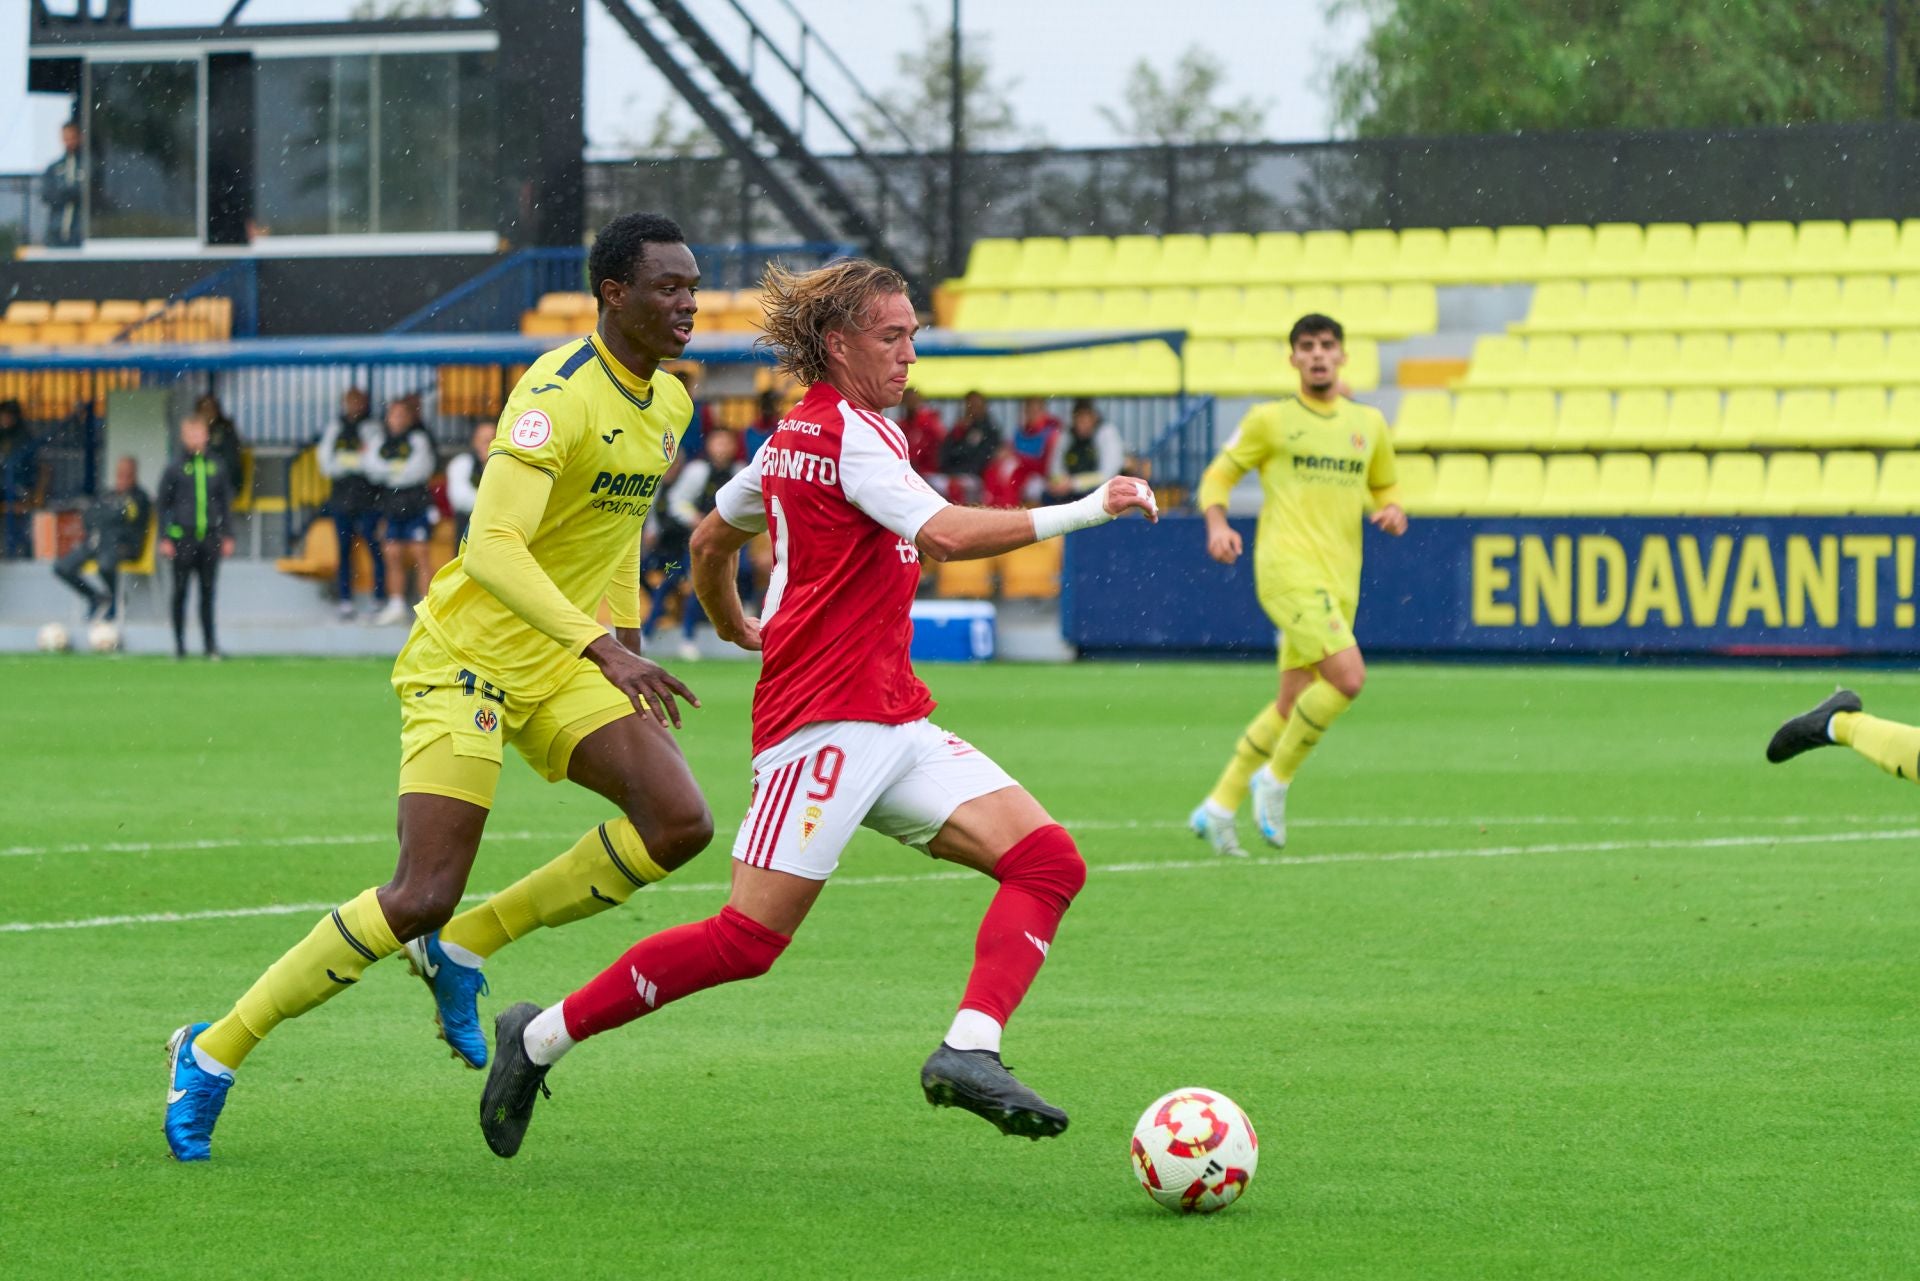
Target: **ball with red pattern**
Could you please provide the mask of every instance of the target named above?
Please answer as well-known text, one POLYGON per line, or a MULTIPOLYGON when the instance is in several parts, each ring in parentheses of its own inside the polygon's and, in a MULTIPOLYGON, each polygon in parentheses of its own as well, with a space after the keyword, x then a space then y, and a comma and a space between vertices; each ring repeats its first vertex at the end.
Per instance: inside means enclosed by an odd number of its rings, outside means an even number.
POLYGON ((1150 1104, 1136 1125, 1131 1144, 1132 1165, 1143 1188, 1157 1203, 1179 1213, 1212 1213, 1232 1203, 1244 1192, 1257 1168, 1258 1138, 1244 1112, 1221 1092, 1201 1087, 1187 1087, 1170 1092, 1150 1104))

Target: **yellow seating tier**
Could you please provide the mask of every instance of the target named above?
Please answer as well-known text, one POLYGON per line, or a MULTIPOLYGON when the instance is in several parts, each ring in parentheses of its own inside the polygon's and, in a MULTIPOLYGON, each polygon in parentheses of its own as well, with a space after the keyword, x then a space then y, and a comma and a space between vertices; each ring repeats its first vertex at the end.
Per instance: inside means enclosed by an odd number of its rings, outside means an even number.
MULTIPOLYGON (((975 389, 995 398, 1034 395, 1170 395, 1180 390, 1180 363, 1170 347, 1161 342, 1140 342, 1044 354, 997 357, 928 357, 913 366, 912 384, 925 395, 937 399, 955 398, 975 389)), ((1300 377, 1288 362, 1285 339, 1195 340, 1186 343, 1186 387, 1189 391, 1233 395, 1273 395, 1296 391, 1300 377)), ((1378 347, 1372 340, 1358 339, 1348 343, 1349 362, 1342 373, 1353 391, 1372 391, 1381 383, 1378 347)))
POLYGON ((1875 330, 1764 330, 1566 335, 1488 335, 1477 339, 1463 386, 1488 388, 1609 389, 1644 387, 1770 388, 1920 385, 1920 328, 1887 332, 1875 330))
POLYGON ((1534 453, 1406 455, 1399 458, 1405 505, 1415 515, 1711 516, 1762 515, 1920 514, 1920 451, 1891 452, 1880 458, 1861 451, 1702 454, 1695 452, 1541 456, 1534 453))
POLYGON ((1349 335, 1388 339, 1433 332, 1437 326, 1437 295, 1432 285, 1357 284, 1345 286, 1232 286, 1043 290, 971 291, 958 297, 952 327, 963 332, 1072 331, 1157 329, 1186 331, 1198 338, 1284 338, 1300 315, 1317 312, 1337 317, 1349 335))
POLYGON ((103 345, 123 339, 135 342, 220 341, 232 336, 232 302, 230 298, 209 296, 180 301, 113 299, 102 300, 70 299, 53 301, 13 300, 0 317, 0 346, 40 346, 103 345))
POLYGON ((975 241, 965 275, 952 284, 962 291, 1095 289, 1322 283, 1496 283, 1613 278, 1891 274, 1920 272, 1920 218, 1898 223, 1889 220, 1781 222, 1575 226, 1288 232, 1246 234, 994 239, 975 241))
MULTIPOLYGON (((535 307, 522 313, 519 329, 523 335, 562 338, 585 334, 594 327, 598 307, 591 294, 581 291, 547 293, 539 298, 535 307)), ((696 322, 697 327, 708 332, 756 332, 761 329, 763 314, 760 293, 756 288, 736 291, 704 290, 699 294, 699 312, 696 322)))
POLYGON ((1543 282, 1534 291, 1527 319, 1511 327, 1518 334, 1555 334, 1767 330, 1890 330, 1920 328, 1920 274, 1880 274, 1785 277, 1775 276, 1597 280, 1543 282))
POLYGON ((1660 450, 1736 450, 1752 448, 1920 448, 1920 387, 1850 387, 1837 390, 1743 388, 1724 394, 1717 389, 1634 389, 1615 394, 1605 390, 1514 390, 1412 391, 1404 393, 1394 422, 1397 448, 1436 450, 1522 449, 1551 451, 1660 450))

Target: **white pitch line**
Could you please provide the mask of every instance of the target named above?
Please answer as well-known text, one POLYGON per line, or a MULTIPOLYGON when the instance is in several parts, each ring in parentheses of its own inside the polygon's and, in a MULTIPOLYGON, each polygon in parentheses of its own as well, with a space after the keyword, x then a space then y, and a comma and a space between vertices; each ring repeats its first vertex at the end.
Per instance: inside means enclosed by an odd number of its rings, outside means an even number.
MULTIPOLYGON (((1161 860, 1089 865, 1094 875, 1221 870, 1240 868, 1517 857, 1565 854, 1739 848, 1778 845, 1814 845, 1911 840, 1920 838, 1920 826, 1860 831, 1549 843, 1373 852, 1341 852, 1313 855, 1161 860)), ((320 913, 338 906, 336 901, 211 910, 118 915, 48 921, 0 922, 0 933, 23 933, 320 913)), ((836 877, 831 883, 837 887, 864 887, 979 880, 979 874, 967 870, 923 873, 836 877)), ((668 882, 650 887, 650 893, 720 893, 728 888, 727 882, 668 882)), ((490 893, 478 892, 463 896, 462 902, 485 899, 490 893)))
MULTIPOLYGON (((1820 823, 1880 823, 1905 821, 1907 814, 1864 815, 1852 814, 1749 816, 1696 814, 1657 816, 1615 815, 1406 816, 1297 818, 1288 825, 1304 829, 1485 828, 1523 826, 1668 826, 1684 824, 1751 824, 1765 826, 1799 826, 1820 823)), ((105 841, 0 847, 0 858, 111 853, 153 853, 314 848, 396 844, 395 837, 387 833, 250 838, 240 837, 161 841, 105 841)), ((1121 820, 1091 819, 1063 821, 1071 831, 1166 831, 1186 829, 1188 823, 1178 820, 1121 820)), ((579 832, 492 831, 485 832, 485 842, 572 841, 579 832)), ((716 828, 716 841, 733 836, 738 828, 716 828)))

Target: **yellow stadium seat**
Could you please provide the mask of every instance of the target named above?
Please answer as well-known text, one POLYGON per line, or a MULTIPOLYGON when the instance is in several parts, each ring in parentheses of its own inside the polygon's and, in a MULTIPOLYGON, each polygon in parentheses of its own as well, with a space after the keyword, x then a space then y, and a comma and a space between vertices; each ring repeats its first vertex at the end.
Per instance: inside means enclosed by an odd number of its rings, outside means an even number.
POLYGON ((1887 437, 1885 443, 1893 448, 1908 449, 1920 448, 1920 387, 1896 387, 1889 398, 1887 416, 1887 437))
POLYGON ((1504 385, 1524 376, 1526 368, 1526 346, 1521 338, 1499 335, 1483 335, 1475 340, 1472 358, 1466 379, 1467 385, 1504 385))
POLYGON ((1022 289, 1008 292, 1000 326, 1005 331, 1041 331, 1054 328, 1054 318, 1057 307, 1058 295, 1050 290, 1022 289))
POLYGON ((1854 386, 1840 388, 1834 395, 1828 439, 1831 444, 1876 447, 1897 446, 1904 442, 1892 429, 1886 390, 1879 386, 1854 386))
POLYGON ((1735 333, 1731 338, 1724 385, 1777 385, 1781 367, 1781 340, 1777 331, 1735 333))
POLYGON ((1632 326, 1637 310, 1636 291, 1633 282, 1625 279, 1593 280, 1586 285, 1580 329, 1584 331, 1624 329, 1632 326))
POLYGON ((1151 327, 1144 320, 1147 310, 1147 295, 1145 289, 1112 287, 1101 291, 1093 327, 1102 330, 1136 330, 1151 327))
POLYGON ((1098 291, 1081 288, 1061 290, 1055 293, 1053 306, 1045 327, 1052 330, 1081 331, 1099 329, 1102 299, 1098 291))
POLYGON ((1899 225, 1890 219, 1868 219, 1853 222, 1848 226, 1843 271, 1884 274, 1897 270, 1899 253, 1899 225))
POLYGON ((98 304, 94 299, 64 299, 54 302, 50 319, 56 323, 83 325, 93 322, 97 316, 98 304))
POLYGON ((1723 396, 1717 388, 1690 388, 1676 391, 1668 404, 1666 433, 1663 440, 1648 443, 1657 448, 1697 449, 1718 447, 1724 434, 1723 396))
POLYGON ((1831 393, 1824 390, 1792 390, 1780 397, 1778 417, 1771 426, 1771 434, 1755 437, 1755 444, 1777 446, 1782 445, 1809 448, 1820 448, 1834 431, 1834 405, 1831 393))
POLYGON ((1434 333, 1438 328, 1437 290, 1430 284, 1404 283, 1390 286, 1384 320, 1385 328, 1383 336, 1404 337, 1434 333))
POLYGON ((1348 278, 1351 250, 1348 232, 1331 229, 1308 231, 1301 236, 1301 252, 1295 278, 1302 281, 1323 282, 1332 283, 1348 278))
POLYGON ((1398 481, 1404 509, 1410 513, 1425 514, 1431 511, 1429 504, 1436 484, 1436 469, 1434 460, 1430 455, 1401 453, 1396 458, 1398 481))
POLYGON ((1892 267, 1895 274, 1920 272, 1920 218, 1909 218, 1902 221, 1898 246, 1892 267))
POLYGON ((1501 279, 1494 266, 1495 234, 1492 229, 1484 227, 1457 227, 1446 232, 1446 253, 1443 272, 1435 279, 1451 283, 1483 283, 1501 279))
POLYGON ((1195 336, 1209 338, 1229 338, 1251 333, 1252 326, 1246 311, 1246 290, 1237 287, 1216 285, 1203 287, 1195 292, 1190 329, 1195 336))
POLYGON ((1503 282, 1527 281, 1537 279, 1542 275, 1544 264, 1544 232, 1537 226, 1501 226, 1495 232, 1492 267, 1495 273, 1492 279, 1503 282))
POLYGON ((1786 451, 1773 454, 1767 461, 1763 487, 1756 506, 1748 510, 1763 514, 1802 514, 1814 510, 1819 498, 1822 483, 1820 455, 1807 451, 1786 451))
MULTIPOLYGON (((1257 339, 1243 339, 1235 342, 1229 389, 1252 395, 1280 395, 1295 391, 1298 386, 1298 375, 1288 362, 1288 353, 1284 341, 1257 339)), ((1354 362, 1350 359, 1346 377, 1355 390, 1370 390, 1368 386, 1356 380, 1353 370, 1354 362)))
POLYGON ((1530 332, 1573 332, 1585 327, 1585 287, 1578 281, 1548 280, 1536 285, 1530 299, 1527 317, 1517 328, 1530 332))
POLYGON ((1063 540, 1055 538, 1029 544, 998 557, 1002 595, 1009 599, 1051 600, 1059 596, 1063 540))
POLYGON ((1660 453, 1653 461, 1651 486, 1646 499, 1646 505, 1639 514, 1696 514, 1705 510, 1710 471, 1707 456, 1691 452, 1660 453))
POLYGON ((1535 373, 1551 385, 1610 387, 1630 384, 1640 381, 1638 373, 1629 366, 1627 338, 1621 333, 1587 333, 1580 336, 1570 356, 1564 358, 1560 353, 1558 341, 1550 337, 1533 340, 1529 346, 1529 354, 1535 373))
MULTIPOLYGON (((1119 370, 1104 375, 1110 386, 1095 386, 1089 394, 1103 394, 1169 395, 1178 389, 1180 374, 1178 357, 1166 342, 1153 341, 1112 348, 1112 358, 1120 362, 1119 370)), ((1094 355, 1097 359, 1100 353, 1097 349, 1094 355)))
POLYGON ((1542 490, 1538 506, 1543 513, 1577 515, 1591 512, 1599 496, 1597 459, 1587 454, 1554 455, 1546 460, 1542 490))
POLYGON ((1398 236, 1395 231, 1383 229, 1365 229, 1353 232, 1349 240, 1349 250, 1345 278, 1352 281, 1385 283, 1395 278, 1398 255, 1398 236))
POLYGON ((1687 281, 1684 310, 1676 317, 1676 324, 1692 329, 1729 329, 1737 324, 1741 315, 1738 286, 1732 277, 1703 277, 1687 281))
POLYGON ((985 366, 992 362, 983 358, 959 357, 941 357, 921 360, 913 366, 911 373, 911 386, 929 399, 957 399, 976 387, 985 366))
POLYGON ((1552 438, 1554 447, 1560 449, 1597 449, 1608 443, 1613 435, 1613 396, 1605 390, 1576 390, 1561 394, 1552 438))
POLYGON ((1223 387, 1231 372, 1233 344, 1229 341, 1216 339, 1193 339, 1185 344, 1185 374, 1188 388, 1199 391, 1211 391, 1223 387))
POLYGON ((1551 447, 1557 414, 1556 398, 1553 392, 1535 389, 1510 391, 1500 415, 1495 420, 1491 444, 1497 448, 1543 450, 1551 447))
POLYGON ((1604 223, 1594 229, 1593 250, 1589 269, 1593 275, 1629 276, 1637 274, 1645 254, 1645 236, 1641 225, 1626 223, 1604 223))
POLYGON ((39 344, 49 346, 61 346, 78 345, 84 341, 84 329, 82 324, 50 321, 38 325, 36 333, 36 340, 39 344))
POLYGON ((1291 297, 1290 306, 1294 313, 1289 322, 1305 314, 1316 313, 1338 317, 1341 301, 1341 289, 1332 283, 1306 283, 1294 287, 1290 292, 1291 297))
MULTIPOLYGON (((0 346, 13 346, 28 345, 34 342, 38 325, 16 324, 0 320, 0 346)), ((0 398, 6 398, 3 394, 0 398)))
POLYGON ((1594 238, 1593 228, 1581 225, 1556 225, 1545 228, 1543 249, 1544 275, 1549 278, 1583 279, 1594 273, 1590 271, 1593 256, 1594 238))
POLYGON ((146 314, 144 306, 140 301, 125 299, 107 299, 100 302, 96 318, 100 322, 111 322, 126 326, 137 322, 146 314))
POLYGON ((1161 286, 1145 290, 1146 299, 1142 322, 1144 327, 1158 329, 1189 329, 1195 319, 1195 292, 1190 288, 1161 286))
POLYGON ((1254 239, 1247 233, 1221 233, 1209 237, 1207 254, 1200 279, 1201 283, 1230 286, 1245 286, 1255 281, 1253 269, 1254 239))
MULTIPOLYGON (((1378 343, 1372 339, 1360 338, 1347 342, 1348 362, 1342 372, 1351 389, 1357 392, 1374 391, 1381 385, 1381 367, 1378 343)), ((1297 377, 1285 363, 1286 348, 1284 342, 1278 344, 1281 350, 1281 360, 1290 381, 1297 377)))
POLYGON ((1292 282, 1297 277, 1302 249, 1300 236, 1293 232, 1264 232, 1255 237, 1251 256, 1245 269, 1247 283, 1283 284, 1292 282))
POLYGON ((1159 237, 1147 235, 1123 235, 1114 238, 1112 258, 1108 266, 1107 283, 1112 286, 1130 286, 1143 287, 1156 282, 1161 254, 1161 241, 1159 237))
POLYGON ((1588 512, 1597 515, 1622 515, 1639 514, 1647 510, 1653 491, 1653 462, 1649 455, 1641 452, 1610 452, 1600 456, 1594 492, 1588 512))
POLYGON ((1454 412, 1452 396, 1445 392, 1433 390, 1403 392, 1395 419, 1393 441, 1396 450, 1405 449, 1431 448, 1449 443, 1454 412))
POLYGON ((1302 308, 1296 306, 1293 290, 1285 285, 1255 285, 1243 291, 1239 323, 1233 330, 1236 336, 1255 337, 1285 337, 1302 308))
POLYGON ((1643 277, 1684 276, 1692 272, 1695 250, 1695 232, 1693 226, 1682 223, 1655 223, 1647 226, 1638 273, 1643 277))
POLYGON ((1481 510, 1490 514, 1529 514, 1539 509, 1544 483, 1544 461, 1540 455, 1529 453, 1506 453, 1497 455, 1491 461, 1487 496, 1481 510))
POLYGON ((1849 269, 1847 250, 1848 231, 1846 223, 1830 220, 1817 220, 1800 223, 1796 234, 1789 270, 1801 274, 1837 274, 1849 269))
POLYGON ((1832 359, 1832 381, 1844 383, 1886 382, 1889 371, 1889 346, 1884 330, 1853 330, 1842 332, 1835 341, 1832 359))
POLYGON ((1020 241, 1003 238, 983 238, 973 242, 962 282, 967 289, 1007 289, 1018 286, 1018 269, 1021 256, 1020 241))
POLYGON ((1786 333, 1781 343, 1776 377, 1778 385, 1832 385, 1838 373, 1835 367, 1834 338, 1830 331, 1816 330, 1786 333))
POLYGON ((1543 386, 1557 386, 1579 377, 1582 371, 1578 363, 1578 348, 1576 340, 1570 335, 1549 334, 1531 337, 1526 342, 1524 368, 1510 380, 1514 385, 1543 386))
POLYGON ((1696 319, 1689 315, 1686 282, 1675 277, 1640 280, 1635 290, 1634 299, 1633 327, 1644 330, 1675 330, 1702 326, 1681 323, 1696 319))
POLYGON ((1782 221, 1756 221, 1748 224, 1746 230, 1746 245, 1741 266, 1744 271, 1751 274, 1784 274, 1792 270, 1796 236, 1794 224, 1782 221))
POLYGON ((89 345, 101 345, 114 342, 124 330, 126 326, 118 322, 96 320, 82 325, 82 341, 89 345))
POLYGON ((51 321, 53 309, 51 304, 44 301, 16 300, 9 303, 4 314, 5 323, 16 325, 39 325, 51 321))
POLYGON ((1109 236, 1073 236, 1067 240, 1064 257, 1056 279, 1057 286, 1065 288, 1098 288, 1108 283, 1114 254, 1113 241, 1109 236))
POLYGON ((1447 252, 1447 236, 1443 230, 1432 228, 1403 230, 1399 235, 1397 257, 1394 269, 1396 279, 1407 282, 1431 283, 1441 278, 1447 252))
POLYGON ((1791 322, 1790 296, 1787 279, 1777 276, 1756 276, 1740 280, 1738 291, 1738 307, 1741 328, 1779 328, 1791 322))
POLYGON ((1010 297, 1007 293, 996 290, 970 290, 957 296, 953 318, 953 327, 960 332, 997 332, 1005 329, 1010 297))
POLYGON ((1446 443, 1453 448, 1483 449, 1492 446, 1499 438, 1500 426, 1505 416, 1506 391, 1469 389, 1453 396, 1449 434, 1446 443))
MULTIPOLYGON (((564 337, 583 332, 585 328, 574 317, 543 314, 534 309, 522 313, 520 328, 522 335, 544 337, 564 337)), ((141 335, 137 332, 135 337, 137 341, 141 335)))
POLYGON ((1016 279, 1009 287, 1024 289, 1051 289, 1061 286, 1061 275, 1065 267, 1067 247, 1065 239, 1058 237, 1029 237, 1022 241, 1016 279))
POLYGON ((944 598, 987 599, 993 596, 992 561, 985 559, 953 560, 940 563, 936 575, 936 594, 944 598))
POLYGON ((1192 286, 1203 282, 1205 263, 1209 248, 1207 237, 1189 234, 1174 234, 1161 238, 1159 259, 1152 279, 1153 283, 1164 286, 1192 286))
MULTIPOLYGON (((535 310, 545 315, 569 316, 592 314, 596 309, 592 295, 580 291, 546 292, 537 301, 535 310)), ((715 307, 723 301, 714 295, 728 295, 728 291, 707 290, 701 292, 700 301, 702 310, 715 307)), ((730 296, 724 300, 730 305, 730 296)))
POLYGON ((1784 322, 1792 327, 1801 328, 1834 327, 1841 321, 1840 281, 1836 275, 1798 276, 1790 282, 1788 291, 1789 303, 1784 322))
POLYGON ((1337 309, 1331 313, 1339 319, 1349 334, 1382 337, 1393 337, 1386 322, 1388 301, 1387 288, 1384 284, 1354 283, 1340 288, 1337 309))
POLYGON ((1717 332, 1689 332, 1679 338, 1678 361, 1673 380, 1674 386, 1697 385, 1721 385, 1728 379, 1729 343, 1727 335, 1717 332))
POLYGON ((1769 387, 1739 387, 1727 395, 1721 431, 1717 439, 1701 442, 1709 448, 1744 449, 1756 442, 1776 439, 1780 397, 1769 387))
MULTIPOLYGON (((1848 327, 1885 329, 1893 327, 1903 319, 1896 311, 1893 279, 1887 274, 1846 276, 1841 282, 1839 305, 1840 319, 1836 321, 1835 328, 1848 327)), ((1911 319, 1920 322, 1920 311, 1915 311, 1911 319)))
POLYGON ((1907 384, 1920 383, 1920 330, 1894 331, 1888 335, 1883 360, 1883 372, 1880 381, 1891 384, 1907 384))
POLYGON ((1711 515, 1734 515, 1758 511, 1765 484, 1765 464, 1761 455, 1749 452, 1722 452, 1714 456, 1710 467, 1707 488, 1701 500, 1700 512, 1711 515))
POLYGON ((1643 385, 1664 386, 1673 382, 1683 371, 1678 341, 1672 333, 1636 333, 1627 337, 1621 376, 1616 385, 1643 385))
POLYGON ((1669 397, 1664 389, 1629 389, 1621 392, 1613 407, 1612 427, 1605 441, 1612 448, 1656 449, 1669 447, 1669 397))
POLYGON ((1865 512, 1872 506, 1876 495, 1878 479, 1878 466, 1873 454, 1862 451, 1837 451, 1826 454, 1820 469, 1820 488, 1816 499, 1801 510, 1821 514, 1843 514, 1865 512))
POLYGON ((1434 487, 1428 500, 1429 511, 1437 515, 1476 513, 1483 510, 1489 483, 1489 468, 1487 458, 1480 454, 1448 454, 1440 457, 1436 469, 1434 487))
POLYGON ((1877 488, 1870 510, 1877 514, 1906 514, 1920 512, 1920 451, 1908 450, 1887 453, 1882 458, 1877 488))
POLYGON ((1717 275, 1736 276, 1745 271, 1746 229, 1736 222, 1701 223, 1695 230, 1695 247, 1690 271, 1695 277, 1717 275))

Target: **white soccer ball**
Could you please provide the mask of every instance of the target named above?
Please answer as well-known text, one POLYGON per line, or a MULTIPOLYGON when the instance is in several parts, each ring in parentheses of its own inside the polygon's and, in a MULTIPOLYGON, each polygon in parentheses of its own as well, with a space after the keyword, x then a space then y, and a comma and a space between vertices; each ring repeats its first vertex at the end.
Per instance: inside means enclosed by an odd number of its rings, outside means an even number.
POLYGON ((111 653, 119 650, 122 640, 120 630, 114 623, 102 620, 94 623, 88 628, 87 639, 90 650, 95 653, 111 653))
POLYGON ((1132 1164, 1143 1189, 1159 1204, 1178 1213, 1213 1213, 1234 1202, 1245 1190, 1257 1169, 1258 1137, 1244 1112, 1221 1092, 1199 1087, 1186 1087, 1169 1092, 1149 1105, 1136 1125, 1131 1144, 1132 1164))
POLYGON ((39 650, 50 653, 68 651, 71 646, 71 639, 67 627, 58 623, 48 623, 38 631, 37 642, 39 650))

